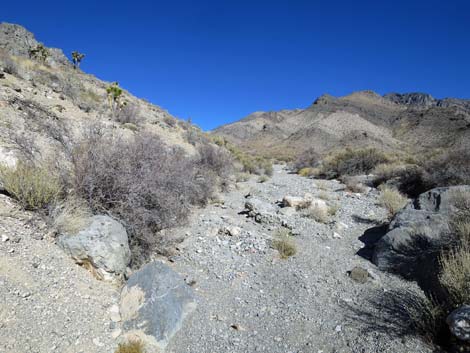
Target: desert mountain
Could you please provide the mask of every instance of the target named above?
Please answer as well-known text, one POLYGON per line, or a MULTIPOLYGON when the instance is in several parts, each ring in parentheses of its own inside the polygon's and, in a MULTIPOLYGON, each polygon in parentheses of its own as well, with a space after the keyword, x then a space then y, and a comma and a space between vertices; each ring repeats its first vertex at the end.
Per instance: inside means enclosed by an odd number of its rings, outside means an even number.
POLYGON ((321 153, 345 147, 357 147, 374 146, 388 150, 393 149, 450 148, 470 148, 470 100, 449 98, 443 99, 435 99, 431 95, 422 93, 411 93, 403 94, 393 93, 381 96, 371 91, 361 91, 339 98, 328 95, 321 96, 310 106, 305 109, 285 110, 277 112, 256 112, 237 122, 219 127, 214 132, 250 152, 277 158, 291 158, 305 150, 312 148, 321 153))

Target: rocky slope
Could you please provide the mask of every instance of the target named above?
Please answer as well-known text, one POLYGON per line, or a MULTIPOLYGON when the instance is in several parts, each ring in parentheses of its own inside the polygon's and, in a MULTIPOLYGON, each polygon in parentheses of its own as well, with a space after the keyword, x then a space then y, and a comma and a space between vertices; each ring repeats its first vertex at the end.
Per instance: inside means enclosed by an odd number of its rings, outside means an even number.
POLYGON ((86 129, 98 123, 108 130, 125 135, 137 130, 149 131, 157 135, 169 145, 178 145, 190 152, 194 149, 186 140, 187 129, 194 129, 188 124, 180 122, 163 109, 137 98, 125 90, 119 100, 127 104, 121 115, 112 114, 106 90, 109 84, 79 70, 75 69, 60 49, 48 48, 49 55, 45 61, 31 59, 28 51, 39 43, 30 32, 21 26, 5 23, 0 23, 0 66, 3 70, 0 73, 0 153, 6 158, 13 160, 18 156, 18 141, 35 141, 36 154, 60 150, 69 141, 80 136, 86 129))
POLYGON ((225 137, 245 150, 254 153, 260 153, 274 158, 294 157, 303 151, 312 148, 322 154, 332 150, 347 147, 375 146, 388 150, 404 149, 417 150, 424 148, 470 148, 470 101, 450 98, 439 100, 427 94, 416 93, 406 94, 388 94, 383 97, 371 91, 360 91, 347 96, 338 98, 328 95, 321 96, 309 108, 274 112, 256 112, 237 122, 217 128, 212 132, 225 137))

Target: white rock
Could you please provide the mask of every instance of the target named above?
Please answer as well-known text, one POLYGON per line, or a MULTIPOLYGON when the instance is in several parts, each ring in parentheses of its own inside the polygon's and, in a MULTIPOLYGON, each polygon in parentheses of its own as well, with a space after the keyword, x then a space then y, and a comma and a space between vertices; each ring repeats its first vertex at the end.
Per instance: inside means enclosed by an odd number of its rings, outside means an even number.
POLYGON ((2 238, 1 236, 2 242, 5 242, 9 240, 9 237, 7 235, 3 234, 2 233, 2 238))

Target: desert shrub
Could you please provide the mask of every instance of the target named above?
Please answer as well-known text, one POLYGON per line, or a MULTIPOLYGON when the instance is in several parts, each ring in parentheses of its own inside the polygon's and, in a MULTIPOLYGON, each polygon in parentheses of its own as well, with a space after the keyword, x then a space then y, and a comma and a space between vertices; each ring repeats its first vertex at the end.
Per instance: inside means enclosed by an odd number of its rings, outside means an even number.
POLYGON ((203 144, 199 145, 197 149, 199 157, 199 164, 203 167, 207 167, 211 170, 215 172, 219 177, 225 177, 229 176, 232 172, 233 168, 233 161, 231 156, 229 152, 224 148, 220 147, 210 144, 203 144))
POLYGON ((114 118, 117 122, 124 124, 129 123, 137 125, 141 122, 142 119, 140 115, 140 110, 139 106, 136 105, 131 103, 126 103, 128 104, 123 105, 118 109, 117 109, 115 113, 114 118))
POLYGON ((316 222, 323 223, 327 223, 329 219, 329 215, 328 210, 321 207, 315 206, 317 205, 312 205, 311 207, 305 208, 302 214, 305 217, 315 220, 316 222))
POLYGON ((171 127, 175 127, 177 125, 178 121, 178 120, 170 116, 165 116, 163 119, 163 120, 167 125, 171 127))
POLYGON ((36 45, 36 46, 29 49, 29 54, 30 58, 36 60, 40 61, 44 63, 50 55, 50 53, 48 49, 41 43, 40 43, 36 45))
POLYGON ((425 179, 428 189, 435 187, 470 184, 470 150, 465 149, 443 153, 427 161, 424 161, 423 166, 426 172, 425 179))
POLYGON ((268 181, 269 179, 269 177, 265 175, 263 175, 259 177, 258 180, 259 183, 264 183, 268 181))
POLYGON ((329 178, 335 178, 342 175, 357 175, 370 173, 378 164, 389 162, 389 157, 383 152, 373 148, 365 148, 363 149, 346 149, 329 155, 323 160, 322 171, 325 176, 329 178))
POLYGON ((117 349, 116 349, 115 353, 145 353, 144 344, 139 340, 131 340, 127 342, 119 344, 117 349))
POLYGON ((11 75, 18 76, 19 71, 18 68, 18 64, 7 54, 0 53, 0 64, 4 72, 11 75))
POLYGON ((8 193, 17 200, 24 209, 31 210, 37 210, 44 209, 58 199, 62 192, 62 187, 57 177, 51 174, 48 168, 41 166, 36 166, 32 164, 19 161, 16 167, 10 167, 0 166, 0 179, 3 186, 8 193))
POLYGON ((74 235, 87 226, 92 213, 85 201, 75 197, 71 197, 63 201, 57 203, 51 207, 49 214, 52 221, 52 224, 58 233, 74 235))
POLYGON ((238 169, 242 172, 252 174, 273 176, 273 169, 272 160, 259 156, 253 156, 247 153, 242 151, 235 146, 225 141, 226 140, 219 139, 219 142, 224 141, 224 145, 227 150, 231 153, 236 163, 239 167, 238 169))
POLYGON ((398 190, 391 188, 387 186, 380 187, 381 194, 380 195, 379 201, 382 206, 387 209, 389 218, 393 218, 394 215, 408 203, 408 199, 402 194, 398 190))
POLYGON ((395 187, 401 192, 411 197, 416 197, 427 190, 426 183, 424 179, 424 171, 422 167, 413 164, 391 163, 387 163, 383 164, 380 164, 376 166, 373 172, 375 176, 374 183, 377 186, 381 184, 386 183, 395 187))
POLYGON ((182 224, 187 219, 191 205, 204 205, 212 194, 215 182, 212 172, 206 168, 201 168, 197 160, 190 158, 180 149, 167 146, 157 137, 148 133, 138 133, 128 139, 103 135, 100 131, 92 131, 74 150, 72 160, 74 172, 74 188, 78 196, 82 197, 94 211, 106 211, 116 215, 124 222, 134 241, 135 245, 144 251, 153 248, 158 249, 156 231, 182 224))
POLYGON ((440 264, 442 269, 439 278, 441 284, 446 290, 449 296, 450 305, 453 309, 465 304, 470 304, 470 248, 468 244, 461 247, 443 253, 440 258, 440 264))
POLYGON ((312 148, 310 148, 300 154, 297 158, 293 164, 293 166, 294 170, 299 172, 301 169, 310 168, 316 167, 321 159, 320 155, 312 148))
POLYGON ((272 243, 273 247, 279 252, 281 259, 285 259, 296 254, 297 250, 294 240, 292 238, 292 233, 288 229, 284 228, 279 228, 275 234, 275 238, 272 243))
POLYGON ((345 185, 346 186, 346 190, 353 193, 362 193, 366 191, 366 189, 364 185, 362 183, 358 182, 351 178, 347 176, 343 177, 342 176, 341 180, 345 185))

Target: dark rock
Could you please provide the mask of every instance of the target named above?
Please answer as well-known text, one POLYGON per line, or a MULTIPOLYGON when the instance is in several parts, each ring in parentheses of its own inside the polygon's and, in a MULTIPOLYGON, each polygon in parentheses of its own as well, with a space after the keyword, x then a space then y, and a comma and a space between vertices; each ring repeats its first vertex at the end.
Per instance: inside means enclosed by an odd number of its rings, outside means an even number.
POLYGON ((169 341, 175 333, 179 331, 186 316, 195 309, 196 304, 192 290, 179 275, 166 265, 160 262, 153 262, 144 266, 138 271, 131 275, 121 294, 120 312, 123 322, 124 335, 129 339, 136 338, 144 342, 147 347, 164 350, 169 341))
POLYGON ((447 317, 446 321, 452 334, 460 340, 470 342, 470 305, 465 305, 451 312, 447 317))
POLYGON ((470 191, 470 186, 456 186, 445 188, 436 188, 420 195, 417 200, 400 211, 393 219, 386 234, 376 243, 372 259, 379 269, 399 274, 410 280, 416 280, 425 291, 439 291, 437 278, 438 268, 438 256, 443 249, 451 245, 452 237, 449 222, 453 213, 451 198, 452 193, 466 190, 470 191))
POLYGON ((0 73, 0 79, 4 79, 5 78, 5 74, 1 72, 0 73))

